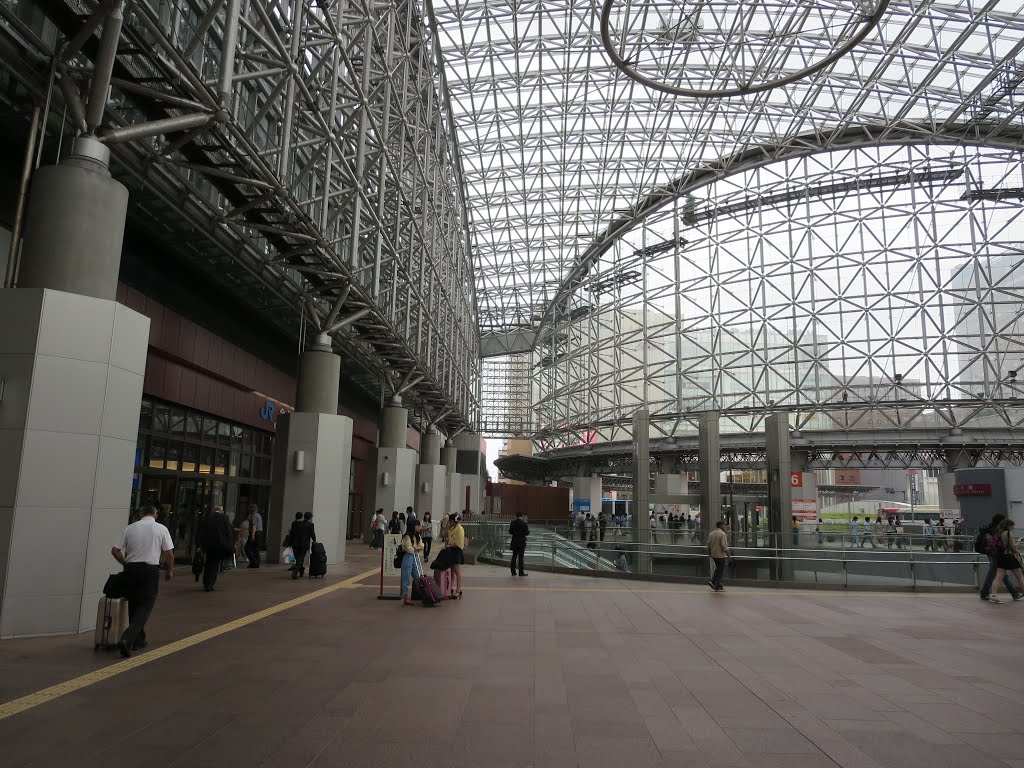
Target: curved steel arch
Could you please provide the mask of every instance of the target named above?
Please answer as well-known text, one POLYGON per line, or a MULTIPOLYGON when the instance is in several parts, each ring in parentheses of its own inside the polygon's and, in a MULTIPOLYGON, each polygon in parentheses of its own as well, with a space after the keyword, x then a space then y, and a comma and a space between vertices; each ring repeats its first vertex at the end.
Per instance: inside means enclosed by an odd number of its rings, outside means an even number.
POLYGON ((606 52, 618 69, 632 79, 648 87, 671 95, 704 98, 727 98, 766 91, 793 83, 830 66, 858 46, 875 28, 884 15, 889 5, 889 0, 880 0, 872 13, 860 22, 860 29, 839 47, 819 61, 785 76, 757 85, 739 88, 711 89, 696 89, 673 86, 642 75, 626 60, 619 55, 611 38, 611 12, 616 0, 604 0, 601 10, 600 27, 601 40, 606 52))
POLYGON ((546 308, 536 332, 533 348, 544 339, 556 309, 579 285, 599 258, 612 247, 619 238, 661 207, 689 193, 735 174, 777 163, 823 153, 877 146, 905 146, 918 144, 968 146, 1024 151, 1024 131, 996 136, 980 136, 976 125, 963 124, 944 128, 937 132, 925 125, 896 128, 889 126, 851 126, 839 132, 819 132, 798 137, 778 145, 763 145, 742 150, 718 161, 693 170, 647 196, 606 227, 585 251, 579 256, 546 308))

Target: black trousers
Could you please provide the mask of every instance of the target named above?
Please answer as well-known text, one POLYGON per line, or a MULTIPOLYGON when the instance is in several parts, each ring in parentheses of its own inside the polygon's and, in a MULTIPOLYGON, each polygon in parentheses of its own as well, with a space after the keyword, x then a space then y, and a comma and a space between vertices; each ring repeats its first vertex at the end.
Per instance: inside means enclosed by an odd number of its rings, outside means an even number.
POLYGON ((292 570, 300 575, 304 574, 305 570, 305 559, 309 552, 309 548, 297 548, 293 546, 293 551, 296 561, 293 566, 292 570))
POLYGON ((715 569, 711 581, 715 589, 722 588, 722 578, 724 574, 726 566, 726 558, 713 558, 715 569))
POLYGON ((523 575, 525 571, 524 568, 524 564, 525 544, 520 546, 512 545, 511 552, 512 552, 511 567, 512 574, 516 575, 516 565, 518 561, 518 571, 519 575, 523 575))
POLYGON ((130 649, 145 643, 145 626, 155 604, 159 585, 159 566, 142 563, 126 563, 124 569, 126 580, 126 590, 129 602, 129 624, 120 641, 130 649))
POLYGON ((423 556, 425 561, 429 559, 430 554, 432 545, 432 537, 421 537, 424 545, 424 554, 423 556))
POLYGON ((217 580, 220 571, 220 567, 225 555, 221 550, 205 550, 205 561, 203 573, 203 585, 205 589, 213 589, 217 580))
POLYGON ((245 545, 245 551, 248 561, 249 566, 254 567, 259 567, 261 563, 260 550, 259 545, 262 532, 258 532, 250 536, 245 545))

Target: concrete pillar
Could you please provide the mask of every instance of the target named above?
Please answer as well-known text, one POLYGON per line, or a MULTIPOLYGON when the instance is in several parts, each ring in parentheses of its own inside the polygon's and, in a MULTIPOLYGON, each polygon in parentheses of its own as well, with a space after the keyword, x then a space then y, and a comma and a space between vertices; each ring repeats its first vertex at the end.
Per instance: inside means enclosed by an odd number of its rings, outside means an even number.
POLYGON ((457 472, 457 449, 452 441, 448 441, 441 451, 441 462, 446 468, 449 474, 457 472))
POLYGON ((960 499, 955 495, 954 486, 957 482, 956 477, 956 470, 970 469, 970 457, 965 453, 959 453, 953 457, 949 465, 951 471, 940 473, 937 478, 937 484, 939 509, 943 511, 943 516, 956 518, 961 517, 961 508, 960 499))
POLYGON ((591 474, 575 478, 573 486, 573 506, 577 514, 590 512, 595 518, 600 512, 603 487, 601 475, 591 474))
POLYGON ((698 471, 701 484, 701 528, 705 535, 709 534, 721 516, 722 501, 721 496, 721 471, 719 429, 719 411, 709 411, 700 414, 698 422, 698 471))
MULTIPOLYGON (((768 475, 768 518, 770 531, 778 535, 791 530, 793 477, 792 458, 790 447, 789 414, 784 412, 770 414, 765 422, 766 444, 766 459, 768 475)), ((771 560, 770 564, 771 578, 778 580, 788 580, 792 578, 792 561, 771 560)), ((777 547, 787 542, 774 541, 773 544, 777 547)))
POLYGON ((406 448, 406 443, 408 423, 408 410, 402 407, 401 397, 394 397, 389 404, 384 407, 381 414, 379 448, 406 448))
POLYGON ((486 457, 481 445, 482 438, 478 433, 464 432, 456 436, 455 443, 456 451, 456 469, 460 477, 461 489, 451 501, 458 501, 458 509, 454 511, 478 514, 483 511, 483 500, 482 495, 483 485, 482 476, 486 457))
POLYGON ((649 412, 645 409, 637 409, 632 418, 633 470, 633 498, 632 531, 637 550, 631 559, 634 573, 652 574, 652 561, 650 552, 651 536, 649 514, 650 477, 649 444, 649 412))
POLYGON ((340 356, 333 354, 329 335, 321 334, 300 357, 299 375, 297 385, 296 411, 336 415, 338 411, 338 400, 340 385, 340 356))
POLYGON ((4 381, 0 398, 0 638, 73 633, 94 628, 97 603, 107 575, 118 568, 110 553, 128 519, 150 319, 114 302, 128 194, 106 171, 107 149, 94 140, 78 139, 70 158, 59 166, 40 168, 33 181, 25 228, 18 288, 0 289, 0 367, 4 381))
POLYGON ((129 191, 111 177, 108 168, 110 153, 107 147, 93 138, 77 137, 69 156, 58 165, 41 167, 33 177, 25 221, 22 256, 17 285, 23 288, 47 288, 111 301, 115 301, 129 191))
POLYGON ((441 462, 441 446, 443 438, 435 429, 429 428, 421 437, 420 463, 417 469, 416 494, 415 507, 418 517, 422 520, 425 512, 430 512, 436 521, 446 511, 447 491, 447 469, 441 462))
POLYGON ((433 428, 429 428, 421 437, 420 465, 443 465, 441 458, 442 448, 444 437, 433 428))
POLYGON ((374 508, 382 508, 386 517, 390 518, 392 511, 404 512, 406 508, 416 504, 417 455, 415 450, 406 447, 408 423, 408 410, 402 407, 401 398, 396 396, 383 409, 381 414, 379 443, 374 484, 374 508))
POLYGON ((332 352, 329 336, 322 335, 301 355, 297 388, 296 412, 282 415, 278 418, 274 449, 270 506, 267 518, 267 560, 278 563, 281 542, 297 512, 312 512, 318 540, 325 545, 329 565, 344 562, 346 551, 353 420, 337 414, 340 376, 340 357, 332 352))

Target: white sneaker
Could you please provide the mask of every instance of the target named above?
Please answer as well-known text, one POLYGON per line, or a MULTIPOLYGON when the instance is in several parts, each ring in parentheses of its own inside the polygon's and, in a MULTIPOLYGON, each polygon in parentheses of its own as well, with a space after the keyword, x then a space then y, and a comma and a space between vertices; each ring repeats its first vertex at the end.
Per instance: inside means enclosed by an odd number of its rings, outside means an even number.
POLYGON ((989 602, 995 604, 1001 604, 1003 601, 996 597, 992 595, 991 595, 987 598, 989 602))

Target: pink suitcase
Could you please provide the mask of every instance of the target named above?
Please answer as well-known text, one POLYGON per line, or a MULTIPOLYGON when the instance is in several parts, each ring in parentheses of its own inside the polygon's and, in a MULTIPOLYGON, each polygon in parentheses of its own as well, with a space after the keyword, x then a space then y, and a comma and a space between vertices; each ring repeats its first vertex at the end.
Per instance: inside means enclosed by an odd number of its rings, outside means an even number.
POLYGON ((453 568, 441 572, 440 577, 439 587, 443 598, 452 600, 455 596, 455 581, 453 568))

